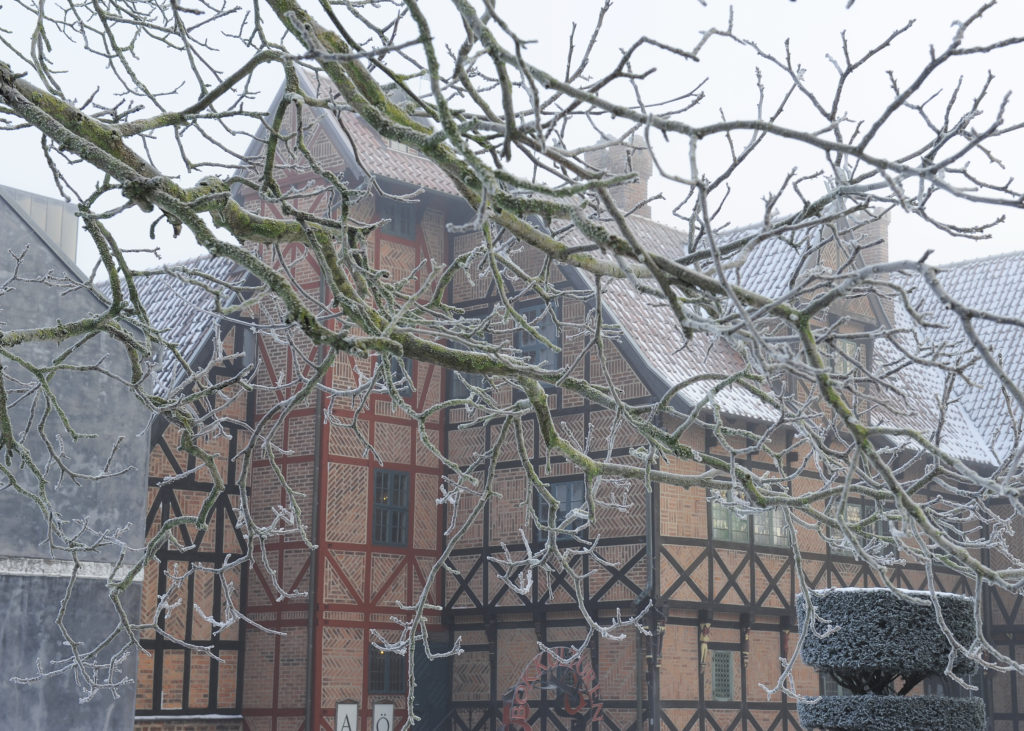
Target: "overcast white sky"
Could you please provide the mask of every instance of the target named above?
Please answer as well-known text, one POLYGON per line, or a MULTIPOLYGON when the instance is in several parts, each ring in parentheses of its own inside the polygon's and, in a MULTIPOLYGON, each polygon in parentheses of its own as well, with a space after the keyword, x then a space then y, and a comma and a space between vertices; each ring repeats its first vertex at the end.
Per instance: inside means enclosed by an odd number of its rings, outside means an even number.
MULTIPOLYGON (((835 76, 825 54, 839 52, 840 34, 844 29, 855 53, 879 42, 909 19, 917 19, 912 32, 866 68, 865 82, 851 90, 851 113, 887 102, 887 70, 904 77, 926 61, 930 45, 948 42, 952 20, 972 12, 980 3, 960 0, 857 0, 849 11, 844 0, 740 0, 733 3, 736 33, 755 39, 767 49, 781 52, 786 38, 791 39, 791 52, 807 69, 808 82, 826 88, 835 76)), ((683 47, 693 46, 699 31, 711 25, 725 27, 731 7, 725 2, 688 0, 619 0, 609 13, 593 69, 595 74, 619 60, 618 50, 642 34, 683 47)), ((648 98, 670 98, 711 76, 705 90, 709 98, 694 121, 712 121, 720 107, 733 116, 752 118, 755 95, 755 57, 723 44, 711 44, 699 65, 687 62, 660 68, 644 90, 648 98)), ((571 22, 576 21, 584 38, 592 26, 599 4, 596 0, 499 0, 498 5, 521 35, 538 39, 527 53, 533 62, 556 71, 563 69, 571 22)), ((986 242, 953 241, 908 216, 896 215, 890 233, 892 258, 918 258, 925 249, 936 249, 933 261, 947 261, 1024 248, 1024 216, 1014 215, 986 242)), ((742 178, 735 181, 730 220, 740 225, 759 216, 762 196, 794 165, 820 166, 820 162, 781 148, 766 151, 742 178)), ((56 191, 40 156, 37 134, 0 135, 0 146, 5 164, 0 170, 0 183, 53 196, 56 191)), ((1014 83, 1024 65, 1021 50, 1011 50, 957 65, 944 77, 943 86, 954 84, 958 75, 980 80, 990 68, 997 77, 992 105, 1014 83)), ((1005 33, 1024 33, 1024 3, 1003 1, 975 32, 978 43, 1005 33)), ((202 253, 194 244, 171 240, 166 226, 158 238, 166 262, 202 253)), ((119 234, 147 247, 151 216, 136 215, 119 226, 119 234)), ((420 0, 435 22, 439 34, 458 31, 459 25, 448 22, 449 0, 420 0)), ((1024 145, 1019 142, 1004 151, 1009 174, 1024 166, 1024 145)), ((993 212, 965 208, 955 214, 968 221, 990 217, 993 212)), ((83 236, 78 259, 87 270, 94 259, 83 236)), ((673 201, 655 205, 654 217, 669 221, 673 201)), ((1011 104, 1009 117, 1024 118, 1024 105, 1011 104)), ((766 74, 770 97, 784 88, 766 74)), ((86 64, 69 56, 68 67, 80 71, 86 64)), ((660 152, 666 158, 687 153, 672 147, 660 152)), ((655 183, 653 187, 671 197, 671 187, 655 183)), ((165 60, 149 57, 151 70, 165 60)), ((800 125, 799 110, 789 121, 800 125)))

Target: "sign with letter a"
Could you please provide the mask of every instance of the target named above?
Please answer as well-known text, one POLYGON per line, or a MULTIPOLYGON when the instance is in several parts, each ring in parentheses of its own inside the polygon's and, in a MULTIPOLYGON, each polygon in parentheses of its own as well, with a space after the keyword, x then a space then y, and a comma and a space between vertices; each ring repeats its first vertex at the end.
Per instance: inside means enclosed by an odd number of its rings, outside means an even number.
POLYGON ((393 727, 393 719, 394 703, 375 703, 373 713, 373 723, 371 731, 392 731, 393 727))
POLYGON ((358 707, 356 703, 352 702, 338 702, 336 708, 336 722, 335 727, 336 731, 359 731, 358 718, 358 707))

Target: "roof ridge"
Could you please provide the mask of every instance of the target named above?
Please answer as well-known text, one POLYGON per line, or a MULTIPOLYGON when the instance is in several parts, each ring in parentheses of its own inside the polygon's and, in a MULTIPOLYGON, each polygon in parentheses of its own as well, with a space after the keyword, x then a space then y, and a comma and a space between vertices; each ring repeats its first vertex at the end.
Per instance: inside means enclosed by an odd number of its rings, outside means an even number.
POLYGON ((992 262, 998 259, 1008 259, 1016 257, 1024 257, 1024 250, 1014 250, 1016 251, 1001 252, 971 259, 967 259, 936 265, 936 267, 939 271, 955 269, 964 269, 973 266, 977 266, 992 262))

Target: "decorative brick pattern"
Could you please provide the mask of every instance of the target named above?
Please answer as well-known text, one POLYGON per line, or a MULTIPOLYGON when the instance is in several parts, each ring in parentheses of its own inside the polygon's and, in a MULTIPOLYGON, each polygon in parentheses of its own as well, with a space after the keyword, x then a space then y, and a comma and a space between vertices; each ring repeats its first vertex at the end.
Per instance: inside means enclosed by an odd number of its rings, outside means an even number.
POLYGON ((490 690, 490 664, 488 650, 470 650, 453 659, 452 682, 452 695, 453 701, 473 701, 488 697, 490 690))
POLYGON ((499 696, 515 684, 532 659, 540 652, 537 643, 538 638, 533 629, 529 629, 507 629, 500 633, 498 643, 497 668, 497 681, 499 696))
MULTIPOLYGON (((320 683, 305 688, 310 602, 304 598, 281 602, 265 591, 264 568, 250 574, 248 602, 253 615, 284 637, 246 630, 244 709, 248 731, 300 728, 307 696, 322 712, 312 726, 330 729, 332 703, 348 697, 368 708, 364 664, 370 626, 391 629, 396 599, 407 603, 420 589, 439 544, 436 498, 441 475, 438 461, 416 437, 410 420, 387 398, 372 397, 356 426, 390 468, 410 472, 410 546, 381 549, 370 544, 368 530, 373 469, 379 468, 354 429, 324 424, 311 397, 282 426, 289 454, 280 460, 312 528, 314 495, 323 514, 316 569, 311 568, 308 550, 296 541, 275 541, 267 546, 270 565, 286 588, 314 592, 313 643, 320 683), (314 465, 316 438, 328 428, 327 453, 314 465)), ((660 535, 688 543, 662 545, 657 564, 669 621, 664 640, 660 674, 663 700, 695 700, 708 673, 698 673, 700 647, 697 608, 712 608, 712 642, 739 649, 741 641, 749 642, 749 663, 735 662, 736 687, 771 680, 785 634, 775 629, 788 609, 789 568, 785 559, 768 552, 755 558, 740 544, 710 552, 707 537, 708 504, 703 490, 659 487, 660 535), (744 622, 756 625, 744 641, 738 628, 744 622)), ((451 558, 458 575, 444 576, 445 597, 468 652, 453 660, 453 694, 455 701, 486 701, 493 671, 501 694, 536 653, 538 633, 551 643, 580 641, 583 631, 573 614, 559 610, 577 602, 559 581, 542 578, 534 596, 522 598, 502 588, 495 566, 481 557, 503 541, 518 546, 533 499, 512 443, 503 446, 487 523, 474 525, 462 546, 481 552, 451 558), (497 625, 494 667, 483 627, 485 613, 497 625)), ((643 485, 603 483, 599 496, 632 503, 627 513, 601 506, 593 530, 604 542, 598 552, 615 567, 590 566, 589 597, 604 618, 617 606, 628 612, 647 579, 643 485)), ((407 244, 380 234, 367 244, 371 259, 400 278, 425 260, 444 261, 449 244, 458 256, 479 244, 479 234, 448 235, 442 198, 434 196, 420 218, 419 241, 407 244)), ((548 399, 557 423, 570 438, 602 456, 612 435, 618 449, 643 444, 642 438, 575 394, 552 392, 548 399)), ((737 359, 717 349, 664 342, 649 301, 610 294, 607 301, 617 320, 631 313, 650 314, 650 362, 683 370, 702 359, 729 373, 737 359)), ((387 178, 413 174, 438 190, 451 191, 450 185, 425 159, 382 144, 355 116, 342 115, 370 171, 387 178)), ((262 415, 301 385, 305 365, 281 344, 263 341, 255 410, 262 415)), ((603 698, 629 704, 636 694, 637 638, 631 632, 623 642, 594 641, 603 698)), ((572 375, 615 387, 624 399, 649 399, 650 393, 631 366, 634 347, 608 343, 605 368, 591 352, 577 363, 572 375)), ((189 701, 210 695, 209 665, 184 654, 166 657, 163 692, 166 703, 181 702, 184 664, 190 663, 189 701)), ((434 419, 431 436, 457 462, 468 465, 497 438, 494 426, 441 432, 442 422, 434 419)), ((452 280, 453 303, 481 305, 492 293, 481 262, 472 262, 452 280)), ((284 498, 266 463, 259 463, 251 476, 252 508, 266 522, 284 498)), ((570 478, 579 472, 558 455, 548 455, 528 418, 524 424, 528 448, 543 479, 570 478)), ((817 583, 865 583, 871 580, 852 562, 830 566, 810 557, 806 565, 817 583)), ((446 379, 442 369, 418 363, 413 403, 418 409, 439 399, 446 379)), ((319 272, 300 242, 282 252, 292 275, 315 296, 319 272)), ((348 388, 373 371, 372 359, 341 356, 329 376, 337 388, 348 388)), ((703 726, 713 715, 724 728, 739 716, 739 709, 679 709, 665 709, 678 729, 701 713, 703 726)), ((307 129, 307 140, 322 160, 340 170, 344 163, 334 138, 314 125, 307 129)), ((181 471, 174 454, 154 451, 151 468, 155 475, 181 471)), ((585 319, 587 304, 566 299, 560 316, 571 325, 585 319)), ((202 608, 212 607, 212 582, 198 574, 192 583, 202 608)), ((153 662, 140 661, 140 698, 152 698, 153 662)), ((634 722, 632 706, 605 710, 606 717, 621 729, 634 722)), ((544 255, 526 248, 516 260, 527 271, 540 271, 544 255)), ((237 686, 224 681, 216 687, 218 704, 233 704, 237 686)), ((573 362, 586 341, 565 339, 562 362, 573 362)), ((363 220, 374 220, 372 197, 366 196, 352 213, 363 220)), ((169 627, 187 628, 191 605, 168 618, 169 627)), ((481 708, 459 708, 459 717, 472 725, 484 717, 481 708)), ((658 468, 693 473, 700 467, 665 459, 658 468)), ((702 450, 704 433, 691 429, 679 441, 702 450)), ((643 235, 663 240, 666 227, 642 221, 643 235)), ((311 211, 326 213, 326 194, 305 202, 311 211)), ((340 421, 351 421, 350 403, 331 406, 340 421)), ((756 711, 738 725, 756 717, 766 729, 775 711, 756 711)), ((504 404, 512 403, 513 388, 500 385, 494 395, 504 404)), ((801 691, 817 678, 803 668, 796 673, 801 691)), ((264 306, 260 318, 280 322, 280 308, 264 306)), ((181 498, 184 510, 197 509, 199 493, 181 498)), ((155 585, 145 585, 143 594, 150 607, 156 603, 155 585)), ((303 357, 311 353, 311 344, 293 331, 303 357)), ((462 410, 449 415, 444 428, 466 418, 462 410)), ((225 454, 231 444, 211 441, 207 446, 225 454)), ((509 333, 496 333, 494 342, 511 344, 509 333)), ((560 269, 553 267, 551 282, 564 282, 560 269)), ((252 247, 270 262, 269 247, 252 247)), ((211 545, 210 535, 198 537, 203 548, 211 545)), ((396 697, 398 719, 405 699, 396 697)), ((771 446, 781 449, 781 431, 771 446)), ((299 170, 295 183, 308 180, 299 170)), ((259 210, 273 216, 272 205, 259 210)))
POLYGON ((332 463, 327 465, 328 477, 326 539, 333 542, 363 544, 367 543, 367 513, 369 502, 370 482, 369 470, 367 467, 345 463, 340 464, 332 463))
MULTIPOLYGON (((418 262, 416 248, 406 243, 394 241, 379 235, 377 241, 378 257, 378 267, 390 272, 393 280, 397 281, 409 276, 418 262)), ((414 291, 416 282, 412 279, 407 286, 406 292, 414 291)))
POLYGON ((381 459, 386 463, 405 465, 410 465, 410 454, 412 443, 412 432, 409 424, 397 424, 386 422, 377 422, 374 427, 373 438, 374 447, 381 459))
POLYGON ((366 653, 369 639, 363 629, 343 627, 325 627, 322 632, 321 644, 322 656, 321 668, 322 678, 321 683, 324 705, 332 706, 339 701, 350 699, 361 698, 362 694, 364 673, 364 664, 362 660, 366 653))
POLYGON ((414 548, 437 552, 439 548, 438 542, 437 519, 436 504, 436 500, 439 496, 438 479, 432 475, 418 474, 413 478, 415 495, 415 509, 412 516, 410 543, 414 548))
POLYGON ((375 553, 372 557, 371 571, 372 570, 371 590, 374 601, 378 606, 394 608, 396 601, 408 601, 405 578, 405 573, 408 569, 403 566, 404 560, 401 556, 381 553, 375 553))
POLYGON ((429 257, 436 262, 443 263, 446 257, 444 249, 445 229, 445 216, 444 212, 435 208, 428 208, 422 216, 420 224, 422 236, 429 257))

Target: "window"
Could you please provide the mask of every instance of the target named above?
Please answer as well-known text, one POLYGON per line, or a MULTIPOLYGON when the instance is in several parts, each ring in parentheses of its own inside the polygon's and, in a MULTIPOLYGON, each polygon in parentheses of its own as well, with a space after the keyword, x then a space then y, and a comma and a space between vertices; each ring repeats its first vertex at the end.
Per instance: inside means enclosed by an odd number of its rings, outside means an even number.
MULTIPOLYGON (((483 388, 487 385, 487 379, 485 375, 474 373, 460 373, 449 369, 448 374, 448 382, 447 399, 465 399, 471 395, 470 387, 483 388)), ((466 350, 468 346, 458 341, 453 341, 448 344, 453 348, 460 350, 466 350)), ((484 342, 490 343, 490 336, 485 333, 483 337, 484 342)))
POLYGON ((711 660, 711 688, 712 699, 716 701, 726 701, 733 700, 733 661, 734 653, 729 651, 713 650, 711 660))
MULTIPOLYGON (((848 542, 845 534, 839 529, 829 529, 830 536, 839 541, 841 545, 830 545, 833 555, 850 557, 855 555, 855 552, 848 542)), ((846 505, 845 514, 845 521, 848 526, 853 526, 865 516, 865 511, 863 505, 850 503, 846 505)), ((851 533, 862 541, 868 540, 861 534, 865 531, 870 532, 873 528, 873 526, 862 528, 860 532, 851 529, 851 533)))
MULTIPOLYGON (((749 526, 751 522, 747 516, 740 515, 733 509, 725 504, 712 503, 712 537, 716 540, 747 543, 749 539, 749 526)), ((757 545, 783 547, 788 547, 790 543, 783 516, 774 509, 753 514, 753 542, 757 545)))
POLYGON ((544 364, 549 368, 558 368, 559 362, 560 333, 552 309, 542 302, 517 308, 519 313, 548 343, 536 337, 531 332, 524 330, 517 322, 514 334, 514 347, 519 350, 523 358, 534 365, 544 364))
POLYGON ((404 657, 393 653, 383 651, 371 646, 369 650, 369 694, 404 694, 406 690, 406 665, 404 657))
POLYGON ((821 696, 845 696, 852 695, 852 691, 838 683, 831 673, 822 673, 820 676, 821 696))
POLYGON ((831 360, 831 369, 833 374, 838 376, 859 375, 870 368, 871 362, 870 343, 861 336, 853 340, 849 334, 836 336, 831 342, 832 349, 831 360))
POLYGON ((408 473, 388 470, 377 470, 375 474, 373 526, 373 544, 404 546, 408 543, 408 473))
POLYGON ((455 371, 448 371, 448 399, 467 399, 471 394, 470 387, 475 388, 483 388, 486 384, 486 378, 484 375, 475 373, 459 373, 455 371))
MULTIPOLYGON (((550 504, 537 492, 537 515, 543 527, 553 523, 564 531, 571 531, 584 524, 584 518, 575 518, 571 523, 565 523, 569 515, 575 509, 586 509, 586 484, 581 480, 555 482, 548 485, 548 490, 559 503, 552 521, 550 504)), ((572 539, 570 534, 560 534, 559 539, 572 539)), ((538 530, 537 540, 543 540, 542 530, 538 530)))
POLYGON ((390 236, 412 241, 416 239, 417 217, 418 209, 416 204, 383 197, 378 200, 378 217, 384 221, 381 227, 382 232, 390 236))
POLYGON ((719 503, 712 503, 712 537, 717 540, 747 543, 749 535, 747 517, 739 515, 735 510, 726 505, 719 503))
POLYGON ((397 394, 404 399, 410 398, 413 393, 413 387, 412 383, 414 370, 413 360, 408 357, 391 356, 390 358, 392 383, 395 385, 397 394))
POLYGON ((786 547, 790 546, 789 536, 782 513, 776 510, 769 510, 754 514, 753 523, 753 540, 756 545, 786 547))
POLYGON ((923 691, 924 695, 958 698, 974 697, 980 690, 981 683, 983 682, 980 670, 976 670, 973 674, 961 677, 971 685, 979 687, 979 691, 971 691, 965 688, 955 681, 948 677, 930 676, 923 680, 923 691))

